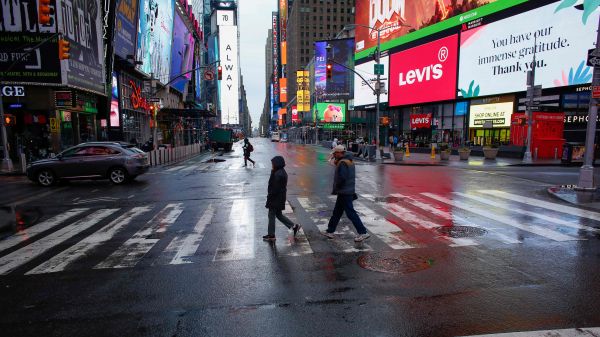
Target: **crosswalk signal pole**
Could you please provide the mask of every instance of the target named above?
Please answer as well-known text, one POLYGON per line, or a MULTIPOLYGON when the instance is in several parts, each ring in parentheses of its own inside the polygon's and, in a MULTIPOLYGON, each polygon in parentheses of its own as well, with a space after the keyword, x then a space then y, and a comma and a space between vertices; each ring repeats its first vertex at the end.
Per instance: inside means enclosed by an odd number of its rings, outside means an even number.
MULTIPOLYGON (((583 189, 594 189, 594 171, 593 166, 595 151, 595 143, 597 111, 598 100, 592 95, 590 99, 586 136, 584 159, 584 164, 580 169, 578 184, 578 188, 583 189)), ((600 85, 600 69, 598 66, 594 66, 593 71, 592 87, 600 85)), ((599 20, 597 33, 596 50, 599 50, 600 44, 600 18, 599 20)))

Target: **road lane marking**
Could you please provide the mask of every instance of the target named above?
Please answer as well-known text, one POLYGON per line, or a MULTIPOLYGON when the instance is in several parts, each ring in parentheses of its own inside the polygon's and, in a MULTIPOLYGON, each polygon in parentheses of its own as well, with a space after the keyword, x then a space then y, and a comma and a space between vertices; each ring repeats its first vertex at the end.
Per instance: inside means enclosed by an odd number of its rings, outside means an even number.
POLYGON ((90 251, 113 238, 116 233, 126 226, 136 217, 149 211, 151 207, 146 206, 142 207, 136 207, 128 211, 99 230, 81 241, 25 274, 35 274, 52 273, 62 271, 73 262, 82 257, 87 255, 90 251))
POLYGON ((555 203, 549 202, 544 201, 532 198, 512 194, 497 190, 483 190, 478 192, 522 203, 529 205, 548 209, 559 212, 590 219, 600 221, 600 213, 589 211, 574 207, 567 206, 555 203))
MULTIPOLYGON (((443 219, 451 221, 456 225, 466 226, 483 228, 483 227, 475 223, 455 214, 441 210, 429 204, 408 196, 397 193, 390 195, 393 197, 403 199, 402 201, 428 212, 443 219)), ((500 241, 506 244, 521 244, 522 241, 510 237, 494 229, 488 228, 484 228, 491 232, 493 237, 494 236, 500 241)))
MULTIPOLYGON (((357 252, 372 251, 371 246, 364 242, 358 243, 348 241, 344 238, 350 238, 356 235, 347 225, 339 225, 336 229, 336 233, 340 233, 343 239, 336 235, 336 239, 332 240, 326 239, 323 237, 334 248, 343 252, 357 252)), ((329 217, 316 216, 318 212, 329 209, 325 203, 313 203, 309 198, 299 197, 297 199, 302 208, 309 214, 309 218, 317 227, 321 231, 326 231, 328 227, 329 217)))
POLYGON ((570 241, 583 240, 581 239, 566 235, 535 225, 524 224, 516 221, 509 217, 497 214, 484 210, 479 207, 463 204, 463 203, 430 193, 421 193, 422 195, 441 202, 470 212, 513 227, 542 236, 555 241, 570 241))
POLYGON ((95 212, 78 221, 59 230, 43 238, 0 258, 0 274, 4 275, 10 272, 16 268, 28 262, 61 243, 73 237, 79 233, 95 225, 118 210, 119 209, 103 209, 95 212))
POLYGON ((192 170, 196 168, 194 165, 189 165, 191 166, 188 166, 180 170, 180 172, 188 171, 192 170))
POLYGON ((59 187, 61 188, 56 188, 46 192, 40 193, 36 193, 29 197, 24 198, 16 201, 9 204, 11 206, 15 206, 30 202, 39 199, 56 193, 64 190, 68 188, 66 187, 59 187))
POLYGON ((160 265, 160 261, 170 260, 169 264, 185 264, 192 263, 191 257, 195 254, 204 236, 204 232, 207 226, 211 223, 216 211, 211 202, 194 227, 190 234, 180 234, 175 237, 163 252, 161 256, 158 260, 160 265))
POLYGON ((596 232, 600 231, 600 229, 584 225, 582 225, 561 219, 560 218, 552 217, 537 213, 512 207, 508 205, 500 203, 484 198, 473 195, 458 192, 454 192, 454 193, 463 197, 478 201, 478 202, 492 206, 502 209, 508 210, 512 212, 529 216, 534 217, 556 224, 576 229, 582 229, 590 231, 596 232))
POLYGON ((157 234, 165 232, 169 226, 175 222, 183 211, 182 203, 173 203, 166 206, 157 214, 141 229, 125 242, 121 247, 102 262, 95 266, 94 269, 117 268, 125 268, 135 266, 156 243, 160 240, 157 234))
POLYGON ((255 233, 254 212, 254 199, 238 199, 233 202, 229 218, 229 223, 233 225, 235 229, 232 241, 227 243, 226 246, 219 247, 216 251, 213 261, 223 261, 242 260, 253 259, 255 255, 254 248, 255 233))
POLYGON ((397 250, 402 249, 408 249, 415 248, 398 237, 404 232, 400 228, 383 217, 380 216, 361 202, 355 202, 354 206, 356 211, 362 214, 361 219, 366 228, 372 233, 393 249, 397 250))
POLYGON ((22 242, 27 240, 41 233, 54 227, 59 225, 65 221, 82 213, 89 210, 88 208, 74 208, 56 216, 35 225, 27 228, 16 233, 12 236, 0 241, 0 251, 3 251, 7 249, 15 246, 22 242))
POLYGON ((293 213, 293 209, 290 204, 288 200, 286 200, 285 205, 285 209, 281 212, 284 214, 291 214, 293 213))

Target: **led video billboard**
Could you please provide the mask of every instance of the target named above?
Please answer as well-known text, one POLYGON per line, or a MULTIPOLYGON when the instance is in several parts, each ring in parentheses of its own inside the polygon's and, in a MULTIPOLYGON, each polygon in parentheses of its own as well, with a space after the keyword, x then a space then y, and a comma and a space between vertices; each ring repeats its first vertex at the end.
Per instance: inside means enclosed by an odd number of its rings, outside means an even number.
POLYGON ((327 100, 348 99, 353 98, 353 73, 350 69, 354 69, 354 58, 353 53, 354 43, 354 39, 339 39, 337 40, 319 41, 315 42, 315 89, 319 99, 327 100), (332 61, 332 78, 327 81, 326 74, 326 65, 329 57, 332 61), (327 48, 328 44, 331 47, 328 54, 327 48))

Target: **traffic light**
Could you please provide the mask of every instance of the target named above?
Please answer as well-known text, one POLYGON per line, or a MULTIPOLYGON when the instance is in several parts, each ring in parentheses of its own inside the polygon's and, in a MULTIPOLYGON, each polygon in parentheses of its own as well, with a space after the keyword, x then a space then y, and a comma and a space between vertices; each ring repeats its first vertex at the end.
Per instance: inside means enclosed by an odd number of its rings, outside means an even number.
POLYGON ((53 21, 50 15, 54 14, 54 10, 50 6, 50 4, 51 0, 39 0, 38 5, 38 15, 39 23, 42 25, 52 25, 53 21))
POLYGON ((217 69, 217 76, 218 80, 222 80, 222 66, 219 65, 217 69))
POLYGON ((332 69, 333 67, 331 63, 327 63, 326 66, 326 77, 327 79, 331 79, 332 77, 332 69))
POLYGON ((59 39, 58 42, 59 56, 59 60, 63 60, 71 58, 70 57, 69 50, 70 52, 70 42, 67 41, 63 39, 59 39))
POLYGON ((15 116, 11 114, 5 114, 4 117, 4 121, 6 126, 14 126, 16 123, 15 116))
POLYGON ((151 116, 154 116, 156 109, 154 104, 153 104, 151 105, 150 106, 150 110, 151 116))

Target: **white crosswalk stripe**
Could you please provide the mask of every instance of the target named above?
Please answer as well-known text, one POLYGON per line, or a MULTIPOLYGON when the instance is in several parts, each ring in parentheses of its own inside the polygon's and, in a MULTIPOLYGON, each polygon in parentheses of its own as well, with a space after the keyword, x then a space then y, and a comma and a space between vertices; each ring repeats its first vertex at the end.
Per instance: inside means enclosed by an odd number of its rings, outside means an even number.
MULTIPOLYGON (((296 257, 327 252, 353 253, 386 249, 398 250, 446 245, 454 248, 479 245, 512 244, 523 244, 522 232, 528 232, 535 236, 560 242, 565 241, 586 240, 593 237, 585 233, 600 233, 595 218, 598 213, 541 200, 498 191, 452 192, 450 197, 432 193, 396 193, 386 196, 364 193, 353 203, 366 228, 373 236, 370 240, 358 244, 353 241, 356 231, 345 216, 338 227, 333 240, 328 240, 313 230, 326 231, 336 196, 321 198, 314 195, 290 198, 283 212, 294 221, 303 225, 296 238, 285 226, 276 225, 276 255, 296 257), (467 226, 485 228, 488 234, 482 237, 470 238, 453 238, 440 232, 440 228, 447 226, 467 226)), ((215 235, 220 244, 210 250, 214 253, 207 262, 219 262, 254 259, 268 251, 257 243, 262 241, 256 230, 256 222, 265 224, 259 231, 266 230, 267 216, 261 198, 234 199, 230 209, 222 209, 215 203, 210 203, 197 216, 195 222, 188 223, 190 216, 180 220, 185 203, 169 203, 161 207, 141 206, 121 210, 117 208, 97 210, 88 214, 89 208, 73 208, 30 227, 0 241, 0 275, 8 274, 48 255, 47 259, 32 266, 25 274, 36 275, 85 268, 89 257, 108 246, 107 258, 89 268, 100 269, 135 267, 145 258, 148 266, 189 264, 199 262, 204 254, 199 252, 205 242, 214 242, 215 235), (107 223, 56 254, 49 254, 51 250, 103 222, 107 223), (138 223, 140 229, 115 245, 127 227, 138 223), (147 253, 161 242, 163 248, 151 256, 147 253), (226 230, 206 231, 212 223, 226 230), (145 213, 151 220, 140 220, 145 213)), ((194 205, 189 212, 197 212, 194 205)))
POLYGON ((254 199, 238 199, 233 202, 229 218, 229 223, 235 226, 235 231, 232 240, 224 243, 225 245, 217 249, 214 259, 214 261, 226 261, 252 259, 255 255, 254 246, 254 235, 255 231, 254 212, 254 199))
POLYGON ((159 241, 158 234, 166 231, 168 227, 174 223, 183 211, 182 204, 179 203, 175 204, 169 204, 151 220, 146 226, 136 233, 117 250, 101 263, 94 267, 95 269, 114 268, 125 268, 135 266, 152 247, 159 241))
POLYGON ((204 236, 204 232, 207 226, 212 220, 215 214, 215 209, 212 204, 209 204, 207 208, 201 217, 197 222, 192 232, 187 235, 179 235, 174 238, 162 254, 171 257, 169 264, 181 264, 192 263, 191 258, 197 250, 204 236))
POLYGON ((567 329, 549 330, 529 331, 515 332, 492 334, 479 335, 465 336, 466 337, 594 337, 600 335, 600 327, 591 327, 589 328, 579 328, 567 329))
POLYGON ((73 237, 79 233, 95 225, 110 215, 119 210, 117 209, 103 209, 95 212, 78 221, 55 232, 43 238, 0 258, 0 274, 5 274, 41 255, 48 250, 65 241, 73 237))
POLYGON ((516 228, 525 231, 539 235, 555 241, 562 241, 585 240, 570 236, 535 225, 524 224, 509 217, 493 213, 483 209, 481 207, 470 205, 454 200, 449 199, 432 193, 421 193, 421 194, 430 198, 458 208, 466 210, 470 212, 516 228))
POLYGON ((556 203, 553 203, 536 199, 513 194, 501 191, 495 190, 484 190, 479 192, 486 194, 522 203, 529 205, 548 209, 559 212, 590 219, 600 221, 600 213, 585 210, 574 207, 561 205, 556 203))
POLYGON ((95 248, 108 241, 119 231, 127 225, 136 217, 150 210, 150 207, 134 207, 93 234, 87 237, 78 243, 57 255, 25 274, 37 274, 57 272, 64 270, 68 265, 87 254, 95 248))
POLYGON ((9 237, 2 241, 0 241, 0 251, 3 251, 9 248, 16 246, 22 242, 30 239, 41 233, 53 228, 63 223, 67 220, 80 214, 88 210, 87 208, 76 208, 67 211, 52 218, 47 220, 28 228, 19 231, 13 236, 9 237))

